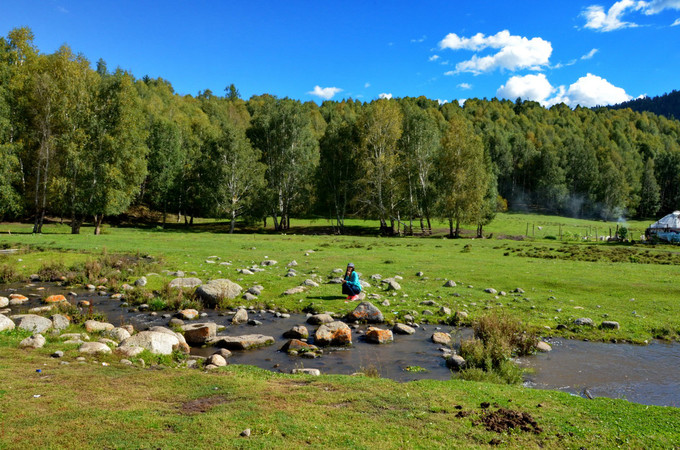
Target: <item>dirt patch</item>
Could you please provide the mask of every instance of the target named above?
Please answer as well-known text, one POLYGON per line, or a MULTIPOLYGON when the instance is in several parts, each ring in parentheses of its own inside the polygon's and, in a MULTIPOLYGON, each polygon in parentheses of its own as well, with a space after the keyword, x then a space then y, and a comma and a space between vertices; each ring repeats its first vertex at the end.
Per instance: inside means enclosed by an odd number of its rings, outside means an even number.
POLYGON ((485 426, 488 431, 493 431, 498 433, 502 433, 512 429, 518 429, 522 431, 538 434, 542 432, 542 428, 537 423, 529 413, 501 408, 497 410, 485 412, 480 416, 479 423, 485 426))
POLYGON ((193 414, 204 413, 216 406, 227 403, 229 400, 223 395, 219 395, 215 396, 205 397, 186 402, 181 405, 180 409, 183 414, 193 414))

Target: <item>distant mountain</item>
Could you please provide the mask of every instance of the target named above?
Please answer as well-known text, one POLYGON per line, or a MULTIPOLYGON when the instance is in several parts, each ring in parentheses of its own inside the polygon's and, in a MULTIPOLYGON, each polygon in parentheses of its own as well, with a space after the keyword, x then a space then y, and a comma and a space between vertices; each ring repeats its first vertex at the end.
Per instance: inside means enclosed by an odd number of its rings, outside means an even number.
POLYGON ((629 108, 637 112, 647 111, 670 118, 675 118, 680 119, 680 91, 674 90, 670 93, 651 98, 647 97, 636 99, 615 105, 610 106, 611 109, 622 109, 629 108))

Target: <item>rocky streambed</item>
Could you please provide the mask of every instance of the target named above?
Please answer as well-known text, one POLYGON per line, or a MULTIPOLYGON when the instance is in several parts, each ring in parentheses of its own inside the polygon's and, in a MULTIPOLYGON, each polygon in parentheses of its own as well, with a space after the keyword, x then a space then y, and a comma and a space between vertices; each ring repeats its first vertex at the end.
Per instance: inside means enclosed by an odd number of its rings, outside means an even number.
MULTIPOLYGON (((443 325, 389 326, 382 323, 377 308, 358 308, 358 319, 374 323, 362 324, 339 321, 340 317, 327 314, 288 314, 270 310, 253 309, 188 311, 180 313, 142 311, 121 307, 121 299, 113 298, 105 292, 89 291, 66 292, 51 282, 0 287, 0 296, 21 295, 23 299, 1 307, 0 312, 20 323, 23 319, 16 319, 18 314, 34 311, 49 316, 44 299, 61 295, 72 304, 85 304, 87 308, 105 315, 112 328, 101 342, 90 343, 95 354, 99 343, 114 349, 129 337, 120 329, 134 331, 154 330, 171 336, 171 328, 184 331, 174 337, 164 338, 165 345, 176 348, 184 341, 190 344, 193 365, 249 364, 273 371, 342 374, 367 373, 402 381, 425 379, 447 380, 451 378, 451 370, 458 362, 454 353, 461 339, 471 336, 472 330, 443 325)), ((623 344, 610 344, 565 340, 552 340, 553 351, 519 359, 519 365, 533 369, 526 377, 526 385, 530 387, 562 390, 586 397, 601 396, 626 399, 640 403, 680 407, 680 345, 656 343, 646 346, 623 344)), ((139 346, 144 334, 137 333, 139 339, 127 347, 139 346)))

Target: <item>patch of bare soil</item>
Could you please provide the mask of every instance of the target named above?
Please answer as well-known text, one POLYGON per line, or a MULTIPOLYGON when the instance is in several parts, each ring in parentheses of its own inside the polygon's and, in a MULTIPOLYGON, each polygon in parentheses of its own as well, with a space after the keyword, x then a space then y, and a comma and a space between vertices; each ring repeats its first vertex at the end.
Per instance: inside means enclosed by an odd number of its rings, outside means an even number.
POLYGON ((488 431, 493 431, 498 433, 502 433, 512 429, 518 429, 522 431, 538 434, 543 431, 541 428, 529 413, 501 408, 495 411, 488 411, 481 414, 479 423, 485 426, 488 431))
POLYGON ((205 397, 186 402, 181 405, 180 409, 183 414, 193 414, 204 413, 216 406, 226 403, 229 401, 224 395, 219 395, 215 396, 205 397))

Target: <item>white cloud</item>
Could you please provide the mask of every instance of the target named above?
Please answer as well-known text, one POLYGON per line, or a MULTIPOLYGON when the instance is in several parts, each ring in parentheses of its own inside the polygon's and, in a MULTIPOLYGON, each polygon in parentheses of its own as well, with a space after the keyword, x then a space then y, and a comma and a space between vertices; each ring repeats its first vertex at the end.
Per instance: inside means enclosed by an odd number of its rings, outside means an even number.
POLYGON ((647 2, 640 2, 644 4, 644 13, 647 15, 651 15, 659 13, 666 9, 680 10, 680 0, 654 0, 647 2))
POLYGON ((593 57, 599 50, 595 48, 593 48, 586 54, 581 57, 581 60, 588 60, 593 58, 593 57))
POLYGON ((425 41, 427 37, 428 36, 424 35, 420 38, 418 39, 411 39, 410 43, 421 43, 425 41))
POLYGON ((472 89, 472 85, 468 83, 461 83, 456 86, 462 89, 467 90, 472 89))
POLYGON ((554 89, 547 79, 545 74, 531 74, 523 76, 513 76, 503 85, 498 89, 496 95, 501 98, 505 98, 513 100, 519 98, 543 102, 554 92, 554 89))
POLYGON ((675 20, 671 26, 673 27, 676 26, 680 25, 680 18, 679 18, 675 20))
POLYGON ((446 76, 452 76, 456 74, 456 72, 454 71, 448 71, 443 74, 446 76))
POLYGON ((371 86, 370 82, 366 82, 364 85, 364 88, 369 88, 371 86))
POLYGON ((631 99, 632 97, 626 93, 624 89, 614 86, 605 79, 589 73, 585 76, 580 78, 568 88, 561 86, 556 88, 551 85, 544 74, 517 76, 511 77, 506 84, 501 86, 496 93, 498 97, 514 100, 519 97, 525 100, 539 101, 543 106, 550 106, 560 103, 564 103, 572 107, 579 105, 586 107, 602 106, 612 104, 620 103, 631 99))
POLYGON ((326 100, 330 100, 333 97, 338 93, 342 91, 342 89, 335 87, 330 87, 322 88, 317 85, 313 90, 308 92, 308 94, 316 96, 326 100))
POLYGON ((463 107, 467 99, 465 98, 461 98, 463 99, 458 99, 459 106, 463 107))
POLYGON ((379 93, 379 98, 382 99, 392 99, 392 94, 390 93, 381 93, 380 95, 379 93))
POLYGON ((606 13, 601 5, 593 5, 588 7, 583 11, 582 16, 586 18, 586 22, 585 27, 599 31, 606 32, 624 28, 635 27, 639 25, 631 22, 626 22, 621 20, 622 16, 630 10, 637 11, 646 7, 647 3, 643 1, 625 0, 620 0, 613 4, 606 13))
POLYGON ((449 33, 439 44, 440 49, 463 50, 469 50, 477 53, 488 48, 499 49, 497 53, 481 57, 476 54, 469 60, 461 62, 456 65, 456 72, 469 72, 477 74, 492 71, 498 68, 511 70, 526 69, 538 70, 541 66, 547 66, 552 52, 552 46, 550 42, 538 37, 530 39, 521 36, 511 35, 508 30, 503 30, 494 35, 489 36, 479 33, 469 38, 459 36, 454 33, 449 33))
POLYGON ((429 61, 435 61, 439 59, 440 57, 440 56, 435 54, 428 58, 429 61))
POLYGON ((448 100, 437 99, 437 101, 439 105, 440 106, 444 104, 448 103, 448 100))

